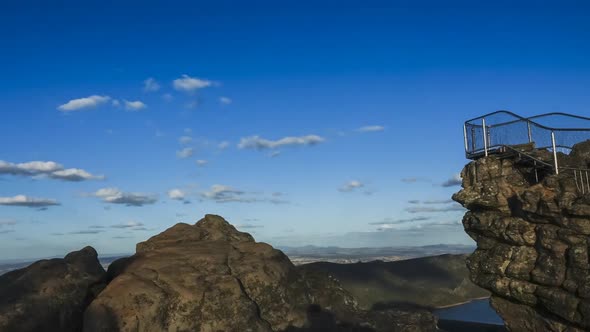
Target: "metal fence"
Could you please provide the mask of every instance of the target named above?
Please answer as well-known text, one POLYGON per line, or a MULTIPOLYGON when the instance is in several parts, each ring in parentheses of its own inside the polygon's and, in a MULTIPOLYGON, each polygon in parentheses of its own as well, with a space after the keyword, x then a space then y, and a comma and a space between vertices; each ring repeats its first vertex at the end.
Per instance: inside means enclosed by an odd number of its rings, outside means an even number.
MULTIPOLYGON (((466 121, 464 125, 464 137, 466 156, 470 159, 475 159, 498 151, 501 147, 532 143, 536 149, 547 149, 553 153, 553 168, 556 174, 559 174, 560 168, 557 156, 557 152, 569 154, 574 144, 590 139, 590 118, 564 113, 549 113, 526 118, 508 111, 498 111, 466 121)), ((588 170, 575 169, 586 172, 586 178, 588 170)), ((590 184, 587 189, 590 191, 590 184)))

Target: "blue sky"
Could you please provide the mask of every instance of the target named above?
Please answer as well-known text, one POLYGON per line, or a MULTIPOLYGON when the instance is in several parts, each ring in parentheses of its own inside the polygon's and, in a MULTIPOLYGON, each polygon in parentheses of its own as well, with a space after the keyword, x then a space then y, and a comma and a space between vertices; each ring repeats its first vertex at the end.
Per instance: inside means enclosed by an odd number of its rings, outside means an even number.
POLYGON ((459 224, 463 212, 447 201, 458 186, 445 186, 465 165, 461 123, 466 119, 504 108, 526 116, 554 111, 588 114, 590 67, 588 6, 583 2, 478 2, 401 2, 253 2, 247 5, 236 2, 83 2, 63 1, 56 3, 24 1, 0 6, 0 113, 0 259, 61 255, 90 243, 102 254, 133 252, 135 244, 181 221, 193 223, 207 213, 219 214, 258 239, 278 246, 331 245, 346 247, 472 243, 459 224))

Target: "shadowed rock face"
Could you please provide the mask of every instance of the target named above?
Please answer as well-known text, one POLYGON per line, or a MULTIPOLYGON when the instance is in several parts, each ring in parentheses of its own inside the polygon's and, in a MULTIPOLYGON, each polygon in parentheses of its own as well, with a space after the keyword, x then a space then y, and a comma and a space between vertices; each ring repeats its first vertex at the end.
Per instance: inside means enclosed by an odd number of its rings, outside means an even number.
POLYGON ((82 316, 86 307, 95 296, 104 286, 101 282, 105 272, 98 260, 96 251, 92 247, 87 247, 82 250, 70 253, 63 259, 41 260, 23 269, 13 271, 0 276, 0 331, 9 331, 13 332, 24 331, 80 331, 82 327, 82 316))
POLYGON ((257 243, 249 234, 240 232, 219 216, 207 215, 194 225, 178 224, 145 242, 139 243, 134 256, 114 262, 107 273, 109 284, 87 309, 84 316, 84 331, 318 331, 436 331, 436 321, 429 313, 391 312, 371 313, 358 310, 356 300, 342 289, 337 281, 321 274, 300 273, 283 253, 264 243, 257 243))
MULTIPOLYGON (((504 319, 508 328, 513 331, 584 331, 590 329, 590 270, 588 253, 590 229, 590 195, 579 195, 572 173, 564 172, 560 175, 540 174, 540 183, 536 183, 532 169, 513 160, 491 156, 469 163, 462 171, 463 189, 452 197, 469 209, 462 220, 466 231, 477 243, 477 249, 468 260, 471 278, 478 285, 492 292, 492 305, 504 319)), ((575 146, 570 156, 560 155, 560 164, 587 167, 590 162, 590 141, 575 146)), ((551 161, 549 153, 540 151, 537 157, 551 161)))

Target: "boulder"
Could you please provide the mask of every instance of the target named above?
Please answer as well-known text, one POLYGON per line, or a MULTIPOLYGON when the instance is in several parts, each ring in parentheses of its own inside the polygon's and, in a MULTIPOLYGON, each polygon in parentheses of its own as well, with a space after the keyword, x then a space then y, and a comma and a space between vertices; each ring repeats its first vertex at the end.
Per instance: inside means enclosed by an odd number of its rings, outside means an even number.
POLYGON ((387 313, 371 314, 359 310, 355 299, 340 287, 337 281, 320 275, 305 275, 299 272, 285 254, 267 244, 255 242, 249 234, 238 231, 220 216, 208 215, 194 225, 180 223, 136 246, 136 252, 133 256, 114 262, 107 273, 110 282, 84 313, 84 332, 109 331, 277 331, 313 329, 318 319, 328 319, 332 327, 355 326, 364 326, 373 331, 410 331, 395 328, 396 324, 404 327, 418 320, 429 327, 415 331, 427 331, 436 330, 436 320, 429 314, 420 318, 405 319, 404 315, 387 313))
POLYGON ((81 331, 83 312, 99 291, 104 287, 103 280, 105 272, 97 258, 97 252, 91 247, 86 247, 81 250, 70 253, 62 259, 54 259, 38 261, 25 268, 9 272, 0 277, 0 331, 41 331, 56 332, 81 331))

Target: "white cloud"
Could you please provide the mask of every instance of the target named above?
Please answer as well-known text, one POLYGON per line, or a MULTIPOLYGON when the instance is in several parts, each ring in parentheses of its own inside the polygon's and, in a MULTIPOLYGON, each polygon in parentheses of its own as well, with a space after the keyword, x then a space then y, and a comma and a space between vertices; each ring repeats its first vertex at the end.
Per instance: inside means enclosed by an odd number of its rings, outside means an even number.
POLYGON ((269 155, 270 158, 274 158, 279 156, 281 153, 281 151, 272 151, 269 155))
POLYGON ((51 199, 40 198, 36 198, 28 197, 24 195, 18 195, 11 197, 0 197, 0 205, 11 206, 21 206, 35 208, 39 208, 51 206, 56 205, 61 205, 58 201, 51 199))
POLYGON ((362 133, 373 132, 380 132, 385 130, 385 127, 383 126, 377 125, 373 125, 371 126, 364 126, 357 129, 357 131, 362 133))
POLYGON ((204 198, 216 201, 217 203, 238 202, 246 203, 250 203, 258 201, 256 198, 246 197, 244 196, 245 192, 240 190, 238 190, 229 186, 221 185, 216 184, 216 185, 211 186, 210 191, 201 193, 201 196, 204 198))
POLYGON ((183 159, 193 156, 194 150, 195 149, 188 147, 186 148, 185 148, 176 152, 177 157, 183 159))
POLYGON ((120 101, 116 99, 115 99, 113 100, 112 100, 111 104, 113 105, 111 106, 118 107, 120 106, 120 101))
POLYGON ((186 193, 180 189, 172 189, 168 191, 168 196, 170 199, 177 200, 184 200, 186 196, 186 193))
POLYGON ((223 141, 218 144, 218 148, 221 150, 223 150, 227 149, 230 145, 231 144, 227 141, 223 141))
POLYGON ((338 190, 342 192, 349 192, 354 190, 360 188, 364 187, 364 184, 359 181, 355 180, 351 180, 353 181, 350 181, 340 188, 338 190))
POLYGON ((154 92, 159 90, 160 89, 160 85, 159 84, 155 79, 150 77, 143 82, 144 84, 144 88, 142 89, 146 92, 154 92))
POLYGON ((232 103, 232 99, 231 99, 227 97, 220 97, 219 100, 222 105, 228 105, 232 103))
POLYGON ((259 150, 270 149, 274 149, 285 146, 294 146, 298 145, 303 146, 312 146, 324 142, 324 138, 316 135, 305 135, 307 136, 293 137, 285 137, 275 141, 262 138, 258 136, 254 136, 242 138, 237 146, 241 149, 252 149, 259 150))
POLYGON ((455 174, 455 175, 441 184, 441 186, 445 187, 460 186, 462 183, 462 179, 460 174, 455 174))
POLYGON ((153 204, 157 201, 157 197, 153 194, 137 193, 129 193, 123 192, 116 188, 101 188, 92 195, 102 199, 102 201, 106 203, 117 204, 123 204, 127 206, 141 206, 149 204, 153 204))
POLYGON ((23 176, 45 176, 54 179, 69 181, 98 180, 104 179, 104 175, 93 175, 85 170, 76 168, 66 169, 61 164, 51 161, 34 161, 23 163, 12 163, 0 160, 0 175, 5 174, 23 176))
POLYGON ((0 160, 0 174, 23 175, 33 175, 44 174, 62 170, 64 167, 60 164, 52 161, 33 161, 24 163, 20 163, 16 164, 0 160))
POLYGON ((193 92, 199 89, 209 87, 213 85, 213 82, 205 79, 195 78, 189 76, 185 74, 180 78, 174 80, 173 85, 176 90, 187 92, 193 92))
POLYGON ((289 203, 288 201, 280 200, 275 197, 264 197, 260 196, 260 193, 250 193, 240 190, 234 188, 230 186, 216 184, 216 185, 211 186, 210 190, 205 192, 201 192, 201 197, 205 199, 213 200, 217 203, 228 203, 233 202, 246 203, 250 203, 265 202, 275 204, 285 204, 289 203))
POLYGON ((202 167, 206 166, 209 162, 206 160, 196 160, 196 164, 200 167, 202 167))
POLYGON ((179 141, 180 144, 188 144, 192 142, 193 141, 192 137, 188 136, 181 136, 178 141, 179 141))
POLYGON ((132 101, 124 100, 125 105, 125 109, 131 111, 138 111, 143 109, 147 107, 147 105, 140 101, 132 101))
POLYGON ((71 100, 64 104, 57 107, 57 109, 63 112, 67 112, 76 111, 89 108, 94 108, 109 101, 111 98, 108 96, 93 95, 88 97, 76 99, 71 100))
POLYGON ((53 172, 49 174, 49 177, 62 180, 69 181, 77 182, 87 180, 92 180, 94 179, 99 180, 103 180, 105 177, 102 175, 97 176, 93 175, 82 169, 73 168, 71 169, 66 169, 53 172))

